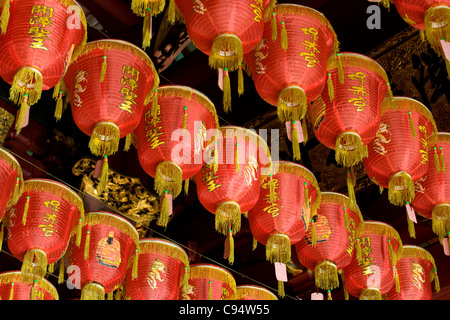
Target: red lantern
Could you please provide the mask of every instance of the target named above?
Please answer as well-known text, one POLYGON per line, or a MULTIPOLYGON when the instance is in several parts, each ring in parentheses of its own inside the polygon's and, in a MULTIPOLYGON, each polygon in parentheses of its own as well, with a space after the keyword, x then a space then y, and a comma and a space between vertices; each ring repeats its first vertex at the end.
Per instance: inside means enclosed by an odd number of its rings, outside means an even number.
POLYGON ((150 46, 151 39, 152 35, 152 16, 156 16, 164 10, 165 6, 165 0, 132 0, 131 4, 131 8, 135 14, 139 16, 144 18, 143 29, 143 37, 142 46, 144 50, 150 46))
POLYGON ((329 61, 328 68, 328 90, 323 90, 321 95, 309 107, 309 114, 316 138, 327 147, 334 150, 337 163, 347 168, 357 164, 368 155, 367 146, 375 137, 380 124, 381 114, 381 105, 389 89, 389 80, 383 68, 375 61, 365 56, 354 53, 341 53, 329 61))
MULTIPOLYGON (((1 193, 0 198, 0 220, 3 219, 4 214, 11 206, 16 204, 20 196, 23 191, 23 176, 21 167, 19 163, 15 157, 5 149, 1 148, 0 151, 0 183, 3 187, 2 195, 1 193)), ((1 244, 3 240, 3 223, 2 223, 0 239, 0 251, 1 249, 1 244)))
POLYGON ((437 54, 445 59, 449 76, 450 76, 450 52, 445 53, 444 42, 450 42, 450 29, 449 25, 450 17, 450 0, 391 0, 394 4, 398 12, 407 23, 416 29, 420 30, 422 39, 426 39, 437 54))
POLYGON ((304 238, 296 244, 296 250, 298 258, 302 265, 309 269, 314 271, 316 287, 326 290, 332 290, 339 287, 339 281, 338 272, 348 265, 356 254, 356 240, 363 229, 364 222, 360 211, 357 207, 352 209, 350 206, 350 199, 346 196, 338 193, 330 192, 323 192, 316 217, 312 220, 310 230, 306 234, 304 238))
POLYGON ((260 183, 261 175, 269 175, 271 163, 270 153, 267 145, 263 138, 251 130, 239 127, 227 126, 213 132, 215 137, 207 140, 213 141, 207 146, 205 155, 212 155, 212 159, 205 156, 205 164, 195 178, 198 198, 204 208, 215 215, 215 229, 220 233, 228 236, 227 241, 230 240, 230 250, 228 259, 231 265, 234 261, 232 236, 241 229, 241 214, 249 211, 257 203, 260 190, 260 183))
MULTIPOLYGON (((338 42, 333 29, 328 20, 319 12, 311 8, 292 4, 279 4, 275 8, 271 24, 266 22, 263 37, 253 51, 243 57, 249 66, 256 89, 260 97, 270 104, 277 107, 280 121, 285 122, 300 121, 306 116, 308 103, 316 99, 323 89, 326 83, 326 75, 327 61, 332 54, 338 50, 338 42)), ((300 159, 297 140, 293 140, 294 154, 294 159, 300 159)), ((292 134, 293 139, 297 139, 297 133, 300 129, 298 126, 292 134)))
POLYGON ((193 1, 171 0, 169 7, 169 20, 174 21, 176 17, 184 20, 190 38, 199 50, 209 56, 209 64, 213 69, 224 69, 224 97, 223 101, 225 112, 229 111, 231 107, 231 99, 228 72, 239 70, 239 91, 241 95, 243 88, 242 69, 243 55, 251 51, 259 42, 263 34, 265 17, 271 13, 275 0, 230 0, 226 1, 216 0, 197 0, 193 1))
POLYGON ((437 135, 437 140, 435 144, 430 146, 428 153, 428 158, 435 160, 429 162, 428 169, 426 175, 415 183, 415 197, 412 202, 412 206, 417 213, 428 219, 432 219, 432 226, 433 230, 438 236, 441 243, 450 230, 449 226, 447 225, 450 218, 450 174, 446 169, 446 159, 450 159, 450 133, 439 132, 437 135))
POLYGON ((277 296, 267 289, 263 287, 255 285, 240 285, 236 287, 236 300, 278 300, 277 296))
MULTIPOLYGON (((266 259, 272 263, 276 262, 286 264, 291 258, 291 246, 301 241, 307 231, 311 217, 315 216, 320 202, 321 194, 318 183, 312 172, 303 166, 290 162, 272 162, 274 175, 261 177, 259 198, 255 206, 248 211, 248 217, 251 233, 256 240, 266 246, 266 259)), ((279 296, 284 296, 283 283, 279 281, 279 296)))
MULTIPOLYGON (((369 156, 363 159, 364 166, 367 174, 376 184, 384 188, 388 188, 388 197, 391 204, 399 206, 408 205, 413 201, 415 196, 414 183, 425 176, 428 168, 428 145, 433 145, 436 139, 437 129, 431 112, 422 104, 414 99, 403 97, 396 97, 392 99, 385 99, 382 106, 384 112, 381 119, 381 123, 375 138, 368 146, 369 156)), ((414 227, 411 218, 408 216, 409 229, 411 237, 415 237, 414 227)))
POLYGON ((137 231, 133 225, 124 218, 118 215, 105 212, 91 212, 85 216, 85 222, 83 226, 80 246, 75 245, 73 239, 70 241, 66 256, 68 262, 68 266, 75 266, 79 268, 80 272, 81 294, 81 300, 104 300, 106 294, 111 294, 123 281, 125 277, 128 263, 132 263, 132 278, 135 279, 138 273, 138 264, 139 236, 137 231))
POLYGON ((364 228, 360 237, 357 241, 357 249, 361 251, 360 259, 354 256, 350 263, 343 270, 342 276, 344 283, 344 288, 349 294, 362 300, 381 300, 382 296, 390 291, 391 288, 395 285, 397 291, 399 290, 398 273, 395 267, 400 256, 401 258, 402 242, 397 231, 389 225, 385 223, 376 221, 364 221, 364 228))
POLYGON ((3 300, 59 300, 58 292, 51 282, 44 278, 39 281, 37 281, 30 283, 25 279, 20 271, 11 271, 7 272, 0 273, 0 299, 3 300))
POLYGON ((130 135, 137 127, 143 114, 144 104, 152 100, 154 91, 159 84, 159 78, 152 62, 146 53, 139 48, 127 42, 116 40, 99 40, 87 44, 78 58, 70 65, 64 80, 65 85, 70 93, 72 114, 77 127, 86 134, 90 136, 89 148, 94 155, 104 157, 105 165, 100 185, 100 192, 105 189, 107 181, 105 176, 107 172, 107 157, 115 153, 118 149, 120 139, 127 136, 126 149, 130 144, 130 135))
POLYGON ((71 189, 61 183, 45 179, 30 179, 24 182, 24 190, 16 205, 8 212, 7 237, 7 242, 10 252, 18 259, 22 261, 22 266, 21 270, 24 277, 30 280, 35 279, 40 279, 46 275, 47 267, 55 263, 63 256, 72 235, 76 235, 79 244, 81 226, 84 219, 84 209, 82 199, 71 189))
POLYGON ((133 280, 132 275, 132 270, 130 267, 127 271, 126 277, 123 284, 126 300, 180 300, 180 288, 182 292, 186 287, 188 283, 189 273, 189 261, 186 252, 179 246, 169 241, 161 239, 152 238, 150 239, 141 239, 139 243, 139 257, 138 274, 137 278, 133 280))
POLYGON ((167 196, 174 197, 178 196, 182 189, 182 180, 186 183, 201 169, 203 162, 203 151, 206 145, 206 134, 208 130, 218 128, 218 121, 214 105, 205 95, 187 86, 161 86, 157 92, 157 104, 149 104, 145 107, 143 116, 140 123, 135 132, 136 136, 139 161, 142 167, 151 177, 155 178, 155 190, 163 199, 162 207, 158 223, 163 226, 167 225, 169 218, 168 208, 170 200, 167 196))
POLYGON ((402 250, 402 255, 397 264, 399 276, 400 292, 398 292, 393 288, 387 295, 388 300, 431 300, 432 294, 431 282, 435 280, 435 289, 438 293, 440 289, 436 266, 433 256, 429 252, 422 248, 417 246, 405 245, 402 250))
POLYGON ((190 292, 186 295, 185 300, 235 300, 236 290, 236 283, 232 274, 225 269, 216 265, 210 264, 196 264, 191 266, 190 271, 189 285, 191 286, 190 292))
MULTIPOLYGON (((19 1, 3 0, 0 3, 2 10, 0 18, 1 22, 0 49, 0 75, 4 81, 11 85, 10 94, 10 100, 21 105, 20 111, 16 121, 16 131, 21 130, 27 108, 37 103, 41 96, 42 91, 55 87, 54 98, 59 98, 60 88, 59 84, 68 66, 80 53, 86 43, 87 35, 87 28, 84 13, 80 6, 74 0, 23 0, 19 1)), ((58 106, 62 108, 60 98, 58 106)))

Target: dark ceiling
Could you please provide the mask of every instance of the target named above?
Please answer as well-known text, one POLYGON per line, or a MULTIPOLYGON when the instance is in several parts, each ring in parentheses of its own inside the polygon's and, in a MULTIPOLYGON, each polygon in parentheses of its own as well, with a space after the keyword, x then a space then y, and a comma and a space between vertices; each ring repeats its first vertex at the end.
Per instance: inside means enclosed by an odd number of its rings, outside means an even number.
MULTIPOLYGON (((182 50, 178 53, 176 46, 179 36, 187 32, 182 24, 175 25, 165 34, 158 38, 159 27, 165 18, 163 13, 153 19, 153 35, 152 46, 146 50, 160 73, 161 84, 175 84, 193 87, 208 96, 216 106, 221 125, 233 125, 258 128, 273 123, 281 128, 282 124, 276 122, 276 110, 259 97, 249 77, 245 77, 245 92, 240 98, 237 93, 235 75, 231 74, 232 86, 232 112, 227 114, 222 111, 222 93, 217 85, 217 73, 208 66, 208 57, 191 45, 187 39, 182 50)), ((195 187, 191 185, 188 195, 181 195, 175 200, 173 217, 166 230, 152 223, 146 235, 171 239, 184 246, 192 262, 205 262, 219 264, 229 269, 235 277, 237 284, 257 284, 265 286, 276 292, 277 287, 273 266, 265 260, 265 252, 261 245, 252 252, 252 237, 247 222, 244 218, 242 228, 235 238, 236 259, 231 267, 223 257, 224 237, 214 231, 214 216, 203 209, 196 196, 195 187)), ((32 107, 30 124, 17 137, 11 129, 3 146, 16 154, 22 165, 26 178, 45 177, 61 180, 76 188, 80 187, 80 178, 72 173, 72 167, 81 157, 93 158, 87 147, 88 138, 73 123, 70 112, 65 112, 60 122, 56 123, 53 117, 54 100, 47 91, 39 104, 32 107)), ((377 59, 383 56, 385 43, 399 35, 406 34, 403 43, 418 35, 401 18, 393 7, 390 11, 381 8, 381 29, 369 30, 366 25, 369 15, 366 11, 371 2, 360 0, 283 0, 278 3, 294 3, 315 8, 326 16, 337 33, 341 46, 341 50, 365 54, 377 59)), ((397 229, 404 243, 423 246, 434 256, 440 276, 442 292, 433 299, 450 299, 450 277, 444 273, 450 267, 449 258, 444 255, 442 248, 431 229, 431 222, 420 218, 416 227, 416 238, 412 239, 408 236, 405 209, 392 206, 387 199, 387 191, 380 195, 377 187, 367 181, 363 169, 357 168, 358 176, 357 201, 365 219, 383 221, 397 229)), ((89 22, 88 41, 108 38, 125 40, 141 47, 143 20, 130 11, 130 0, 77 0, 83 7, 89 22)), ((332 151, 320 147, 310 127, 308 144, 302 148, 302 164, 309 168, 316 176, 324 191, 347 192, 346 187, 334 181, 345 179, 343 169, 337 166, 332 151), (319 157, 327 159, 325 166, 321 167, 314 162, 319 157), (330 169, 338 177, 333 180, 329 177, 330 169)), ((286 285, 286 299, 309 299, 312 292, 316 291, 312 275, 294 258, 290 266, 289 281, 286 285)), ((144 173, 137 161, 136 150, 132 148, 127 152, 119 152, 110 158, 110 168, 127 176, 138 177, 150 191, 153 187, 153 180, 144 173)), ((20 269, 20 262, 9 254, 5 245, 0 258, 0 271, 20 269)), ((15 108, 7 100, 9 86, 2 82, 0 88, 1 103, 3 108, 15 114, 15 108)), ((438 102, 448 104, 448 91, 426 102, 420 94, 413 97, 419 99, 432 109, 438 102)), ((79 298, 79 292, 69 290, 63 285, 56 285, 62 299, 79 298)), ((280 153, 281 160, 292 161, 292 150, 288 148, 280 153)), ((401 85, 393 83, 394 94, 404 94, 406 90, 401 85)), ((439 131, 448 131, 448 120, 437 124, 439 131)), ((333 299, 343 299, 342 289, 333 292, 333 299)), ((91 208, 98 209, 100 204, 94 204, 91 208)), ((400 42, 391 50, 395 51, 400 42)))

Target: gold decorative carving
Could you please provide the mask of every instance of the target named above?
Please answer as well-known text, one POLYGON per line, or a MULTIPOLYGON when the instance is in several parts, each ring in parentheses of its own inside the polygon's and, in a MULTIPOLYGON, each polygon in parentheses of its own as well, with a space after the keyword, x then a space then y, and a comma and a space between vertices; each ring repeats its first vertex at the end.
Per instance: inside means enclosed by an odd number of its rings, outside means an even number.
POLYGON ((72 173, 76 176, 82 176, 81 188, 81 192, 86 193, 100 201, 105 205, 136 222, 136 227, 143 238, 152 220, 156 219, 160 210, 159 199, 156 195, 148 191, 142 184, 139 178, 126 176, 118 173, 109 168, 109 177, 107 187, 105 191, 100 194, 97 189, 98 179, 93 177, 96 165, 96 161, 88 158, 82 158, 72 167, 72 173))

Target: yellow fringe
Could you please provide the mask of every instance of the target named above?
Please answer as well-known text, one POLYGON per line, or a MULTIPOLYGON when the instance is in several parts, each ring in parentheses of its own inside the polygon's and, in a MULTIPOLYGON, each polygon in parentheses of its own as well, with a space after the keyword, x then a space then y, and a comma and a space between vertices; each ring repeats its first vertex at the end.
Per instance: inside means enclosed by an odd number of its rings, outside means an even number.
POLYGON ((103 286, 97 283, 88 283, 82 288, 80 300, 105 300, 105 290, 103 286))
POLYGON ((444 238, 447 234, 446 225, 446 221, 450 219, 450 204, 444 203, 443 203, 436 206, 432 209, 432 230, 438 237, 441 244, 444 238))
POLYGON ((236 292, 236 282, 233 276, 229 272, 222 268, 217 266, 205 264, 201 264, 190 267, 190 279, 213 279, 221 282, 227 286, 231 288, 232 295, 229 298, 229 300, 234 300, 236 292))
POLYGON ((342 166, 349 167, 356 165, 361 162, 363 158, 368 158, 368 150, 367 146, 362 143, 361 137, 357 133, 353 132, 344 132, 338 136, 336 140, 335 153, 335 158, 337 163, 342 166))
POLYGON ((132 133, 131 133, 126 136, 125 141, 124 149, 122 149, 126 152, 129 151, 132 144, 132 133))
POLYGON ((150 11, 153 16, 155 16, 159 14, 164 10, 165 6, 165 0, 132 0, 131 5, 132 12, 139 16, 143 17, 146 15, 147 11, 150 11))
POLYGON ((403 206, 407 202, 411 203, 415 197, 414 183, 410 175, 403 171, 402 171, 392 176, 389 180, 388 187, 388 198, 391 204, 399 206, 403 206))
POLYGON ((316 264, 314 276, 315 276, 315 283, 316 287, 326 290, 331 290, 339 287, 339 279, 338 272, 336 264, 328 260, 324 260, 316 264))
POLYGON ((425 32, 426 38, 429 43, 435 52, 441 57, 445 57, 445 54, 443 50, 440 42, 442 39, 446 41, 450 41, 450 26, 447 21, 450 21, 450 9, 446 3, 441 5, 437 5, 429 8, 425 15, 425 32), (434 27, 436 24, 439 24, 443 27, 434 27))
POLYGON ((240 230, 241 226, 241 210, 239 204, 233 201, 226 201, 219 204, 216 210, 215 215, 215 230, 220 233, 226 236, 231 228, 233 233, 234 234, 240 230))
POLYGON ((103 57, 103 60, 101 68, 101 73, 100 82, 104 82, 106 74, 107 68, 107 57, 105 54, 103 57))
POLYGON ((97 156, 112 155, 118 151, 120 140, 120 130, 118 126, 110 122, 101 122, 97 123, 92 131, 90 140, 89 145, 90 150, 93 154, 97 156))
MULTIPOLYGON (((29 281, 19 272, 14 271, 12 272, 5 272, 0 275, 0 285, 11 285, 11 288, 9 300, 13 300, 14 290, 13 288, 15 283, 24 283, 31 284, 35 282, 33 280, 29 281)), ((44 278, 36 282, 36 286, 40 288, 44 291, 50 294, 54 300, 58 300, 59 298, 58 292, 51 282, 44 278)))
POLYGON ((238 93, 240 97, 244 92, 244 78, 243 73, 242 66, 239 66, 238 73, 238 93))
POLYGON ((186 179, 184 182, 184 191, 185 195, 188 195, 189 191, 190 181, 190 179, 186 179))
POLYGON ((287 30, 285 26, 285 22, 283 21, 281 21, 281 27, 282 25, 281 34, 281 45, 282 49, 286 51, 288 47, 288 41, 287 30))
POLYGON ((257 247, 258 243, 257 239, 253 237, 252 242, 252 251, 254 251, 257 247))
POLYGON ((284 282, 282 281, 277 281, 278 288, 277 292, 280 297, 283 298, 285 297, 285 295, 284 282))
POLYGON ((266 247, 266 260, 272 263, 276 262, 287 263, 291 258, 291 244, 290 239, 286 234, 277 233, 269 236, 267 240, 266 247))
POLYGON ((297 86, 289 86, 281 91, 278 97, 277 109, 277 113, 278 117, 281 122, 296 121, 304 118, 306 114, 308 104, 306 94, 302 88, 297 86))
POLYGON ((292 139, 293 155, 293 159, 297 161, 302 159, 301 158, 300 147, 298 137, 298 132, 296 128, 296 121, 292 121, 292 134, 291 132, 292 139))
POLYGON ((228 114, 231 110, 231 89, 229 73, 227 68, 224 69, 223 84, 223 104, 224 112, 228 114))
POLYGON ((10 2, 12 2, 12 0, 5 0, 4 3, 2 10, 2 13, 0 18, 1 24, 0 23, 1 33, 4 34, 6 33, 9 22, 10 16, 10 2))
POLYGON ((180 167, 176 164, 172 162, 168 161, 158 163, 156 170, 156 174, 154 184, 154 188, 158 195, 162 196, 166 191, 171 194, 174 198, 178 196, 182 189, 182 171, 180 167))
POLYGON ((243 61, 243 49, 241 41, 238 37, 232 34, 222 34, 215 38, 212 44, 211 53, 209 56, 209 66, 216 70, 220 68, 225 70, 234 71, 238 69, 241 65, 243 61))
POLYGON ((46 275, 47 269, 47 255, 41 250, 35 249, 31 249, 26 252, 24 256, 21 268, 21 272, 23 277, 26 281, 31 282, 35 279, 42 279, 46 275))

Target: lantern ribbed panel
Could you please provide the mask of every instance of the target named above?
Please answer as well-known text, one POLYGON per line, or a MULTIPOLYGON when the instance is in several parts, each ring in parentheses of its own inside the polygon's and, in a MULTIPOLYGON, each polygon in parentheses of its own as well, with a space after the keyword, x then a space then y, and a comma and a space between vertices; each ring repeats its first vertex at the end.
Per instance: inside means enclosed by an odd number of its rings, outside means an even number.
MULTIPOLYGON (((23 67, 31 67, 42 76, 42 89, 47 90, 57 85, 64 73, 66 66, 66 60, 69 56, 72 45, 74 45, 72 57, 76 57, 86 43, 87 31, 86 23, 83 11, 75 1, 71 0, 27 0, 13 1, 1 0, 0 9, 9 1, 10 6, 10 16, 6 33, 0 36, 0 75, 5 82, 13 84, 14 75, 23 67), (80 16, 80 28, 69 28, 68 25, 73 12, 67 9, 72 5, 79 7, 80 16), (45 7, 50 8, 46 11, 41 11, 45 7), (38 41, 35 39, 43 39, 38 41)), ((20 101, 25 93, 29 94, 28 104, 32 105, 39 100, 40 92, 34 97, 30 90, 23 90, 23 88, 15 88, 21 92, 20 101)))
POLYGON ((381 117, 381 104, 388 91, 388 78, 382 67, 375 61, 363 55, 352 53, 342 53, 329 60, 328 68, 328 77, 332 82, 311 105, 308 110, 310 119, 313 126, 315 135, 319 141, 327 147, 336 151, 336 159, 338 163, 348 167, 359 163, 363 157, 367 155, 367 144, 374 139, 378 129, 381 117), (341 62, 345 82, 341 84, 337 57, 341 62))
POLYGON ((386 294, 395 285, 394 268, 395 264, 401 256, 402 242, 397 231, 389 225, 378 221, 365 221, 362 233, 359 239, 361 248, 361 259, 360 263, 354 255, 349 265, 343 268, 343 277, 345 290, 352 296, 365 300, 381 299, 382 295, 386 294))
POLYGON ((61 183, 45 179, 29 179, 24 182, 24 190, 16 205, 8 212, 7 237, 8 248, 15 257, 23 262, 22 267, 22 273, 37 279, 45 275, 47 266, 58 261, 65 252, 71 236, 79 232, 79 225, 84 218, 83 202, 76 193, 61 183), (37 250, 37 256, 30 255, 37 250), (25 224, 23 222, 25 213, 25 224))
POLYGON ((125 300, 180 300, 180 291, 184 286, 184 281, 188 281, 189 271, 189 261, 186 252, 180 247, 166 240, 152 238, 154 239, 141 239, 139 243, 139 256, 138 275, 136 279, 132 280, 132 270, 130 267, 127 271, 126 277, 123 284, 124 288, 125 300))
MULTIPOLYGON (((280 162, 273 162, 273 166, 277 168, 277 173, 270 178, 269 176, 262 177, 259 198, 256 204, 248 213, 248 218, 251 231, 254 238, 264 245, 267 245, 268 240, 272 235, 281 234, 288 237, 289 241, 285 250, 290 250, 290 246, 295 244, 303 238, 309 225, 310 217, 316 214, 316 211, 320 202, 321 193, 317 181, 312 172, 305 167, 296 163, 279 161, 280 162), (270 194, 270 184, 275 183, 274 189, 275 201, 271 201, 270 194), (309 198, 309 204, 305 199, 309 198)), ((288 262, 278 257, 277 261, 282 262, 288 262)), ((276 249, 279 245, 275 244, 276 249)))
POLYGON ((319 12, 311 8, 290 4, 281 4, 276 6, 274 10, 278 33, 276 41, 272 41, 272 28, 270 22, 266 22, 263 37, 254 50, 243 57, 250 68, 256 89, 260 97, 268 103, 278 107, 278 114, 281 121, 293 121, 300 120, 305 116, 307 109, 307 102, 311 102, 318 97, 325 85, 327 62, 332 53, 338 50, 338 43, 333 29, 326 18, 319 12), (282 31, 285 27, 287 34, 287 50, 282 49, 282 31), (317 37, 313 36, 317 31, 317 37))
POLYGON ((189 285, 193 287, 189 296, 190 300, 235 300, 236 290, 236 283, 234 278, 230 272, 223 268, 212 264, 195 264, 191 265, 190 272, 189 285))
POLYGON ((312 242, 312 232, 310 227, 304 238, 296 244, 295 248, 297 253, 297 256, 302 265, 311 270, 315 270, 316 285, 326 290, 340 286, 337 277, 337 272, 350 264, 352 258, 355 254, 355 243, 359 233, 362 231, 364 222, 358 208, 350 209, 350 201, 348 197, 341 194, 330 192, 323 192, 317 213, 318 217, 315 223, 316 241, 315 246, 312 242), (335 277, 327 276, 332 269, 335 277))
POLYGON ((72 265, 80 267, 80 280, 82 291, 81 300, 103 300, 104 296, 115 289, 122 283, 125 277, 128 263, 135 263, 135 258, 136 250, 139 245, 139 236, 137 230, 126 219, 114 214, 103 212, 90 212, 86 216, 82 232, 81 242, 79 247, 74 244, 73 237, 70 243, 65 256, 68 262, 68 266, 72 265))
POLYGON ((130 43, 118 40, 100 40, 88 43, 77 60, 70 65, 65 77, 64 81, 71 95, 71 107, 74 120, 80 130, 91 137, 91 142, 95 132, 98 140, 94 146, 89 148, 96 155, 109 155, 117 151, 118 139, 122 138, 133 132, 139 124, 142 117, 144 105, 150 101, 154 93, 154 89, 159 85, 159 78, 151 60, 144 51, 130 43), (108 133, 108 130, 96 132, 93 128, 105 123, 119 129, 119 133, 108 133), (115 143, 115 146, 108 147, 104 142, 105 140, 111 143, 115 143), (104 80, 102 81, 102 69, 104 70, 104 80))
POLYGON ((277 296, 273 293, 267 289, 263 287, 255 285, 240 285, 236 287, 236 300, 278 300, 277 296))
POLYGON ((33 284, 25 280, 20 271, 9 271, 0 274, 0 299, 3 300, 59 300, 59 295, 56 289, 51 282, 44 278, 34 284, 35 289, 36 291, 32 293, 33 284))
POLYGON ((432 296, 432 286, 431 282, 435 279, 435 272, 436 268, 434 260, 430 253, 421 247, 405 245, 402 251, 402 256, 399 260, 397 266, 399 274, 400 292, 397 292, 394 287, 387 295, 388 300, 431 300, 432 296))
MULTIPOLYGON (((214 165, 206 162, 199 173, 195 177, 198 198, 205 209, 212 213, 216 214, 216 222, 220 221, 222 227, 216 230, 226 235, 234 219, 240 219, 240 214, 249 211, 256 203, 259 198, 261 173, 265 171, 271 162, 268 146, 262 138, 253 131, 238 127, 228 126, 221 127, 217 134, 216 144, 212 143, 208 144, 206 152, 213 154, 216 145, 218 154, 218 165, 217 172, 214 172, 214 165), (220 209, 222 205, 232 202, 230 211, 226 208, 220 209), (237 169, 235 163, 236 159, 239 164, 237 169), (238 160, 234 157, 238 154, 238 160)), ((234 233, 240 230, 240 224, 232 228, 234 233)))
POLYGON ((424 177, 428 167, 428 146, 435 142, 437 131, 435 123, 431 113, 424 105, 414 99, 403 97, 395 97, 393 105, 390 99, 385 99, 383 106, 385 112, 382 117, 380 126, 376 137, 368 146, 368 158, 363 159, 364 167, 369 178, 382 187, 389 188, 389 199, 392 204, 402 206, 406 201, 411 202, 414 198, 414 182, 424 177))
POLYGON ((175 0, 176 5, 183 15, 189 36, 198 49, 210 57, 210 65, 214 68, 227 68, 231 71, 237 70, 243 58, 243 54, 247 53, 257 45, 263 34, 265 9, 269 1, 239 0, 220 1, 222 0, 194 1, 175 0), (224 56, 229 56, 230 60, 225 59, 224 56))
POLYGON ((0 183, 3 187, 2 192, 0 196, 0 220, 4 217, 5 211, 9 209, 11 205, 13 205, 17 202, 18 198, 23 190, 23 176, 21 167, 16 158, 4 149, 0 149, 0 183))
POLYGON ((189 87, 172 85, 158 87, 158 113, 152 117, 152 103, 145 106, 144 114, 138 127, 135 132, 136 136, 139 161, 143 169, 152 177, 156 179, 155 183, 160 183, 166 188, 156 191, 160 194, 170 188, 169 193, 177 196, 181 190, 181 182, 192 177, 200 171, 203 163, 203 154, 206 143, 206 130, 217 129, 219 125, 215 108, 212 102, 203 94, 189 87), (164 172, 164 167, 159 170, 158 165, 164 166, 163 162, 170 162, 179 168, 180 174, 175 186, 169 187, 176 178, 164 172))
POLYGON ((448 166, 450 155, 450 133, 439 132, 437 135, 437 141, 435 145, 430 145, 428 153, 429 163, 426 175, 421 179, 416 182, 415 192, 416 196, 412 204, 416 212, 426 218, 432 219, 434 232, 439 236, 440 242, 447 234, 446 222, 450 217, 450 173, 448 166))

